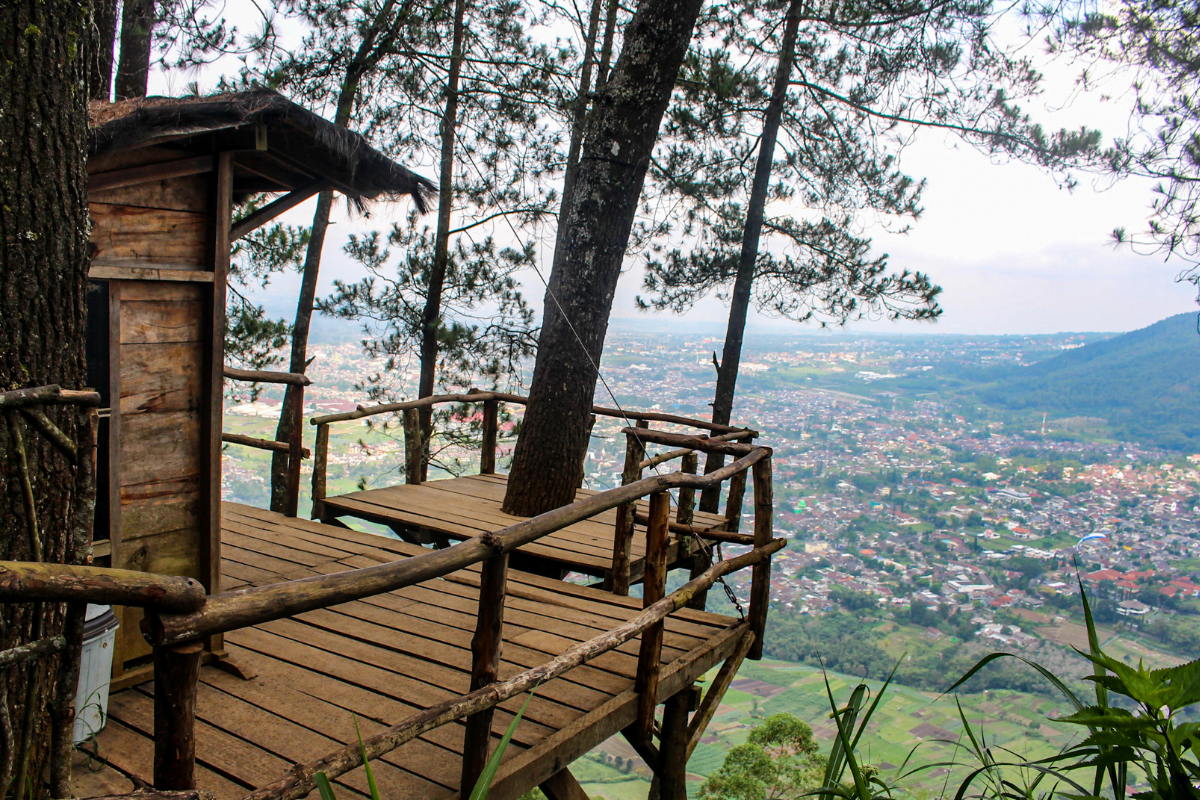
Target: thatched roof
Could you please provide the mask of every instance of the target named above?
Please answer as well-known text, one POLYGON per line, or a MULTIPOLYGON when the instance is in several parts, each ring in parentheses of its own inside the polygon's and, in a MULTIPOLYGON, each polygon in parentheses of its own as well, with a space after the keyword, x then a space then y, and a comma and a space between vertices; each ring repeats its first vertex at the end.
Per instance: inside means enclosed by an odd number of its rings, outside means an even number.
POLYGON ((238 150, 235 193, 286 191, 321 178, 356 202, 410 195, 422 213, 426 212, 429 198, 437 194, 434 184, 398 164, 369 145, 361 135, 338 126, 268 89, 260 89, 203 97, 175 98, 152 97, 111 103, 93 102, 89 108, 90 134, 89 153, 92 157, 155 144, 198 153, 238 150))

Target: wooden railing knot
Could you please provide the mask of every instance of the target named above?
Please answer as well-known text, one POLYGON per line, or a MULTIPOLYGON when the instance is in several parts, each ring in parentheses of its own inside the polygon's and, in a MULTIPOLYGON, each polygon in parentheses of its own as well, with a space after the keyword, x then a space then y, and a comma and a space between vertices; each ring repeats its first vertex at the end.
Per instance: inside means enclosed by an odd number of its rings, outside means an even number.
POLYGON ((484 545, 498 554, 503 553, 504 543, 502 538, 492 531, 486 531, 479 535, 478 540, 484 545))

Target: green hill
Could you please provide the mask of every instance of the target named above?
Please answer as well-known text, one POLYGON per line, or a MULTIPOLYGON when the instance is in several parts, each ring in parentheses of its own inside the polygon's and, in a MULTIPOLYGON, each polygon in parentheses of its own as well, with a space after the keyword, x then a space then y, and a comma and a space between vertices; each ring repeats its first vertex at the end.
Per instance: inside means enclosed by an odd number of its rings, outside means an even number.
POLYGON ((1028 367, 1006 369, 1001 373, 989 372, 983 384, 976 387, 975 396, 987 404, 1014 411, 1047 412, 1055 416, 1103 417, 1116 437, 1175 450, 1200 452, 1200 337, 1194 312, 1173 316, 1145 328, 1072 350, 1028 367))

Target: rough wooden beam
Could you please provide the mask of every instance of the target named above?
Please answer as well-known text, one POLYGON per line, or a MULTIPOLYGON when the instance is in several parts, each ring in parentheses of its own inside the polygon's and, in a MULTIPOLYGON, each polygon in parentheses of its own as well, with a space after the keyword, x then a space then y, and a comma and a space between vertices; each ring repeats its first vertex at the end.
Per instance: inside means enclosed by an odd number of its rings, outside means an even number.
POLYGON ((739 642, 735 651, 724 663, 704 696, 696 713, 689 724, 687 745, 685 759, 689 758, 703 737, 709 723, 715 714, 753 642, 755 637, 753 631, 747 630, 739 642))
POLYGON ((0 392, 0 410, 22 408, 37 405, 62 405, 73 404, 87 406, 99 406, 101 401, 99 393, 91 391, 65 390, 56 384, 38 387, 0 392))
POLYGON ((481 454, 481 474, 494 474, 496 470, 496 457, 498 433, 499 403, 494 398, 483 401, 482 439, 481 454))
POLYGON ((88 176, 88 192, 95 192, 167 179, 211 172, 214 168, 214 156, 208 155, 124 169, 92 174, 88 176))
MULTIPOLYGON (((290 443, 265 439, 261 439, 244 435, 222 432, 222 441, 226 443, 243 445, 259 449, 269 450, 275 452, 290 453, 290 443)), ((310 457, 311 452, 305 449, 301 452, 304 458, 310 457)))
MULTIPOLYGON (((630 571, 636 512, 636 500, 618 507, 614 527, 610 591, 615 595, 628 596, 631 578, 630 571)), ((627 449, 621 485, 631 485, 642 478, 641 462, 645 452, 641 440, 635 435, 627 433, 627 449)))
POLYGON ((310 198, 324 188, 324 184, 318 181, 294 190, 252 213, 232 225, 229 233, 230 241, 235 241, 245 236, 280 215, 310 198))
MULTIPOLYGON (((479 593, 477 625, 472 641, 472 665, 470 691, 478 691, 498 679, 502 653, 502 637, 507 575, 508 554, 495 556, 482 564, 479 593)), ((464 736, 462 771, 460 785, 466 793, 472 791, 482 773, 490 752, 491 732, 494 710, 492 706, 467 718, 464 736)))
POLYGON ((206 603, 204 588, 192 578, 171 576, 108 568, 46 563, 0 561, 0 602, 50 601, 55 602, 78 602, 151 608, 167 611, 188 612, 198 610, 206 603))
MULTIPOLYGON (((652 733, 661 665, 661 655, 664 627, 661 621, 646 630, 642 635, 635 684, 635 689, 639 697, 639 712, 634 735, 648 741, 652 733)), ((664 492, 652 495, 650 499, 650 523, 647 531, 646 568, 643 584, 643 606, 648 607, 659 601, 664 595, 666 575, 667 523, 670 510, 670 495, 664 492)))
POLYGON ((156 648, 155 653, 153 784, 156 788, 164 790, 187 790, 196 788, 195 767, 196 748, 195 735, 195 720, 200 664, 203 646, 199 641, 182 645, 156 648))
POLYGON ((549 800, 589 800, 587 793, 580 785, 568 768, 563 768, 538 786, 549 800))
POLYGON ((317 520, 322 518, 324 500, 327 495, 327 479, 328 459, 329 425, 321 425, 317 427, 315 446, 315 457, 312 478, 312 509, 311 518, 317 520))
POLYGON ((270 371, 244 370, 225 366, 223 370, 223 378, 251 382, 294 385, 299 386, 311 386, 311 381, 307 376, 297 373, 270 371))
MULTIPOLYGON (((773 487, 771 459, 763 459, 752 466, 754 493, 754 535, 756 544, 770 542, 773 537, 773 487)), ((769 604, 770 584, 770 561, 766 560, 755 566, 752 573, 750 604, 748 615, 751 628, 756 637, 747 656, 754 661, 762 658, 764 636, 769 604)))

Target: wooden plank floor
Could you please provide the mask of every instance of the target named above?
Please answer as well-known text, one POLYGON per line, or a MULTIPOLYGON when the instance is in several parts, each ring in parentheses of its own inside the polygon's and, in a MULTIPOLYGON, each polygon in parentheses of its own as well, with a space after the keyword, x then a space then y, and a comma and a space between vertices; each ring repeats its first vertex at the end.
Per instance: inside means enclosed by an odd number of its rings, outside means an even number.
MULTIPOLYGON (((431 481, 418 485, 402 485, 356 492, 326 499, 324 517, 328 520, 344 516, 353 517, 386 525, 438 532, 451 539, 462 540, 515 523, 524 518, 507 515, 500 509, 506 488, 506 475, 478 475, 452 479, 431 481)), ((554 570, 604 577, 611 567, 616 510, 612 509, 588 520, 572 525, 520 549, 517 554, 536 560, 528 567, 540 570, 543 564, 554 570)), ((637 582, 643 576, 646 534, 645 526, 637 525, 632 545, 631 580, 637 582)), ((693 525, 697 531, 725 529, 726 517, 695 511, 693 525)), ((687 539, 681 548, 678 537, 673 537, 667 564, 674 566, 695 551, 694 542, 687 539)), ((580 488, 576 497, 582 499, 599 492, 580 488)), ((648 514, 648 501, 639 500, 639 514, 648 514)))
MULTIPOLYGON (((478 568, 394 592, 230 633, 224 639, 232 660, 258 674, 249 682, 210 665, 201 669, 197 731, 199 785, 228 800, 278 778, 293 764, 311 760, 355 739, 355 718, 366 736, 448 697, 467 692, 478 589, 478 568)), ((639 640, 634 640, 539 687, 507 753, 490 800, 518 797, 635 719, 637 702, 633 690, 639 640)), ((414 545, 227 502, 222 507, 223 590, 372 565, 428 551, 414 545)), ((546 661, 638 613, 640 601, 527 574, 509 572, 501 679, 546 661)), ((372 764, 385 797, 452 798, 458 793, 463 724, 442 726, 372 764)), ((746 628, 737 620, 704 612, 682 611, 669 619, 664 640, 661 700, 727 657, 746 628)), ((101 755, 116 769, 149 782, 152 773, 153 683, 148 683, 112 695, 109 722, 97 739, 101 755)), ((495 717, 494 740, 504 732, 524 699, 518 696, 501 705, 495 717)), ((362 768, 340 779, 339 798, 367 791, 362 768)))

